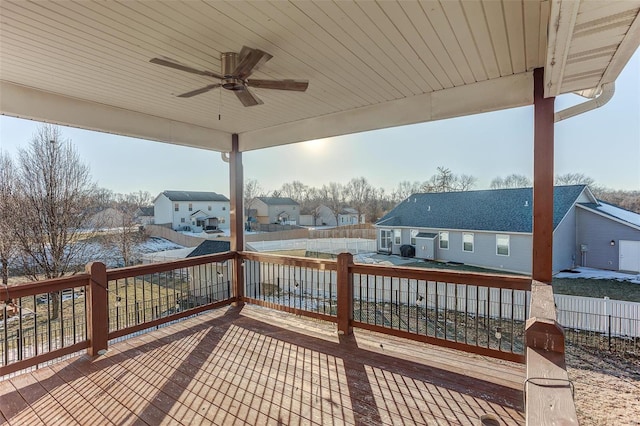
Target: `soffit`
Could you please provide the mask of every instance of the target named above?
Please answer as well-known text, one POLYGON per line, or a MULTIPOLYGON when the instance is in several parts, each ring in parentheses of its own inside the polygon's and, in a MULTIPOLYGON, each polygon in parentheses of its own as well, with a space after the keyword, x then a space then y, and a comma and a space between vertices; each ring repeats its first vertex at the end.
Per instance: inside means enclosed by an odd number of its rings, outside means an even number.
MULTIPOLYGON (((548 65, 547 26, 554 2, 534 0, 512 1, 276 1, 41 1, 3 0, 0 4, 1 19, 0 34, 0 109, 1 113, 131 136, 229 152, 233 133, 239 134, 242 151, 354 132, 420 122, 530 104, 532 100, 531 70, 548 65), (245 109, 230 91, 216 90, 186 100, 174 96, 217 81, 148 63, 152 57, 165 56, 200 69, 220 72, 220 53, 239 50, 244 46, 262 49, 274 56, 251 77, 309 79, 309 89, 304 93, 253 89, 265 104, 245 109)), ((561 92, 600 85, 606 78, 615 78, 628 58, 610 47, 610 59, 594 60, 592 67, 571 68, 585 37, 579 36, 608 16, 602 7, 595 22, 588 16, 586 2, 573 2, 579 5, 562 38, 549 29, 565 58, 561 71, 549 81, 561 92), (581 75, 595 76, 599 71, 602 75, 599 80, 583 78, 580 84, 570 83, 581 75)), ((586 35, 608 46, 637 46, 639 41, 626 39, 625 30, 638 25, 636 1, 616 6, 614 15, 624 13, 626 27, 616 28, 616 36, 603 41, 604 34, 586 35)))

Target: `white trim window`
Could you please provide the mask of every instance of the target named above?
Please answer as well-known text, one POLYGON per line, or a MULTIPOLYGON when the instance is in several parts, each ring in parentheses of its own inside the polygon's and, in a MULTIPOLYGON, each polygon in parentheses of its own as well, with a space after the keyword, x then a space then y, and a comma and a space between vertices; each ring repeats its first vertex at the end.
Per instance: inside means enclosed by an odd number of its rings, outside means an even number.
POLYGON ((177 212, 179 211, 179 203, 174 203, 174 211, 177 212))
POLYGON ((500 234, 496 234, 496 254, 500 256, 510 256, 510 235, 500 234))
POLYGON ((419 230, 413 229, 410 232, 410 244, 414 246, 416 245, 416 237, 419 232, 419 230))
POLYGON ((441 231, 443 232, 439 232, 439 248, 444 250, 448 250, 449 248, 449 232, 447 231, 441 231))
POLYGON ((383 249, 391 249, 392 235, 392 230, 381 229, 380 232, 380 248, 383 249))
POLYGON ((474 252, 474 234, 472 233, 465 233, 467 232, 463 233, 463 251, 468 252, 474 252))
POLYGON ((396 229, 395 231, 394 229, 394 244, 396 245, 400 245, 401 243, 401 231, 400 229, 396 229))

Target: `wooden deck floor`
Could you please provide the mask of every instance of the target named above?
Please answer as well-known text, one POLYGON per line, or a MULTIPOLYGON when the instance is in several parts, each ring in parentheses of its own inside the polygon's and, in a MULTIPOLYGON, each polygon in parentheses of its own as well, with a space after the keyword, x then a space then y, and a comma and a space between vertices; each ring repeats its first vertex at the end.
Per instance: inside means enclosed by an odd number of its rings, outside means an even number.
POLYGON ((521 387, 524 379, 524 366, 488 359, 360 330, 346 339, 336 335, 335 326, 253 306, 225 308, 114 344, 106 355, 92 359, 84 355, 0 382, 0 423, 15 425, 62 424, 98 425, 117 424, 243 424, 256 425, 338 424, 376 425, 451 424, 478 425, 481 414, 492 413, 500 417, 502 424, 524 424, 521 387))

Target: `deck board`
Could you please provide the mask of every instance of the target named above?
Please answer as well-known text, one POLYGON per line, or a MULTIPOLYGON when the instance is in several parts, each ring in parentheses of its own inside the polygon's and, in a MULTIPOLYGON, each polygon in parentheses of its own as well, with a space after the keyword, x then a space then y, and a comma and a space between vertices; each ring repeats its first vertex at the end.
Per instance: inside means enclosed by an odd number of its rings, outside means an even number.
POLYGON ((0 423, 15 424, 261 424, 282 425, 312 424, 353 425, 446 424, 474 425, 484 413, 497 414, 507 426, 524 424, 521 384, 524 379, 524 366, 473 355, 362 330, 349 337, 337 336, 334 325, 253 306, 220 309, 112 344, 106 355, 94 358, 86 356, 62 361, 29 373, 25 373, 0 383, 0 423))

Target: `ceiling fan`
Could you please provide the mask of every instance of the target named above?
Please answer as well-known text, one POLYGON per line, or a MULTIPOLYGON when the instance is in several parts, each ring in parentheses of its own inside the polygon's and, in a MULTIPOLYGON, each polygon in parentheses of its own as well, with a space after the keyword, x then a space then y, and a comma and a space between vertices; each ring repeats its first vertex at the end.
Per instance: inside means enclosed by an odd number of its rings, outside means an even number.
POLYGON ((207 76, 220 80, 220 83, 208 85, 202 88, 178 95, 178 97, 187 98, 201 94, 220 87, 233 91, 245 107, 264 104, 255 94, 250 91, 248 87, 257 88, 298 91, 305 92, 308 86, 308 80, 273 80, 249 79, 250 74, 273 57, 269 53, 244 46, 239 54, 235 52, 225 52, 221 54, 221 74, 203 70, 199 70, 165 57, 153 58, 149 62, 199 75, 207 76))

